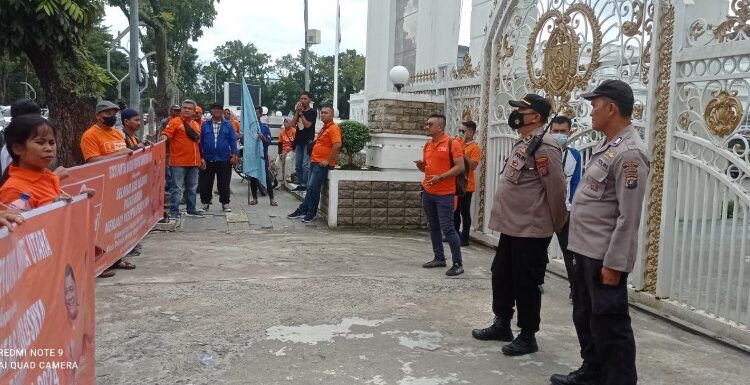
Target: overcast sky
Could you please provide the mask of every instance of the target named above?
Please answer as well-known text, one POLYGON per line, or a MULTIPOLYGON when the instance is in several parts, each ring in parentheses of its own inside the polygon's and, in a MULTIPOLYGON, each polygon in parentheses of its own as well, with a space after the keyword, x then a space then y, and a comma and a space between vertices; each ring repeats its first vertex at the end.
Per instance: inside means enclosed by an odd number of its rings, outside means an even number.
MULTIPOLYGON (((304 40, 304 11, 303 0, 222 0, 216 6, 217 14, 213 27, 204 31, 204 35, 196 42, 191 42, 198 51, 199 61, 208 62, 213 59, 213 49, 228 41, 238 39, 245 43, 253 42, 261 52, 269 54, 275 59, 289 53, 294 54, 302 47, 304 40)), ((341 12, 341 28, 342 40, 339 50, 354 49, 361 53, 365 53, 366 43, 367 13, 367 0, 340 0, 341 12)), ((321 44, 312 46, 312 51, 325 55, 333 55, 334 48, 336 0, 309 0, 309 28, 321 30, 321 44)), ((107 8, 104 23, 111 26, 110 32, 115 35, 127 27, 128 21, 118 8, 107 8)), ((461 30, 458 44, 469 45, 469 29, 471 0, 448 0, 452 1, 462 1, 461 30)), ((123 43, 127 46, 127 37, 123 43)))

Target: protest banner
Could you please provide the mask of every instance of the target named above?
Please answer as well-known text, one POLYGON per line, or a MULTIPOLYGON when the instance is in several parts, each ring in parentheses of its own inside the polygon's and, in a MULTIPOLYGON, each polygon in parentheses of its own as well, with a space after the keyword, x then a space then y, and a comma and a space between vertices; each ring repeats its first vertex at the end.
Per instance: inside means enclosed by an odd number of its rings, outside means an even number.
POLYGON ((95 236, 96 255, 95 272, 97 276, 124 256, 144 237, 163 216, 165 173, 165 142, 160 142, 147 148, 139 150, 130 155, 105 160, 69 169, 70 177, 61 182, 63 190, 72 195, 77 194, 84 188, 92 188, 97 191, 92 200, 92 226, 95 236))
POLYGON ((10 233, 4 228, 0 230, 0 385, 29 385, 64 384, 93 385, 95 364, 94 277, 94 245, 90 230, 90 204, 86 195, 78 195, 71 203, 57 202, 23 214, 27 220, 10 233))

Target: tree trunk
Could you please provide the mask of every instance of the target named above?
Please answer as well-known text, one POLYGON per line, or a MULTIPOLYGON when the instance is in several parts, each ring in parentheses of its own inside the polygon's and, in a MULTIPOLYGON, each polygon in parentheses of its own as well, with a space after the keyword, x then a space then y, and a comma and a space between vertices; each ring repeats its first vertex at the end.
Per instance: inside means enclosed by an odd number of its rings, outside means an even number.
POLYGON ((154 32, 155 56, 156 69, 158 82, 154 94, 156 101, 155 109, 157 116, 162 117, 168 116, 169 109, 173 102, 174 89, 172 75, 169 64, 168 53, 167 37, 165 29, 161 27, 152 28, 154 32))
POLYGON ((80 139, 84 131, 90 127, 95 118, 95 99, 90 97, 79 97, 72 87, 76 80, 63 78, 61 67, 73 62, 78 59, 57 57, 54 53, 29 48, 25 53, 36 73, 46 97, 50 113, 50 118, 54 123, 57 129, 57 164, 67 167, 83 164, 83 159, 80 147, 80 139))

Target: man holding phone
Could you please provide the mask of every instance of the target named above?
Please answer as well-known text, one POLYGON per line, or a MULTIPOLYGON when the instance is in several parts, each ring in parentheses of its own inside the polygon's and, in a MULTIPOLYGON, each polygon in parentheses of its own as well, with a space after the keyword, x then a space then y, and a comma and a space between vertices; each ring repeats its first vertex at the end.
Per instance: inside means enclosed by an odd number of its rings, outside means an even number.
POLYGON ((464 166, 462 144, 445 133, 446 119, 444 115, 432 114, 426 122, 426 130, 431 139, 427 141, 423 149, 423 159, 414 161, 418 169, 426 174, 423 183, 422 204, 427 218, 434 255, 434 259, 422 265, 423 268, 447 267, 442 240, 444 235, 450 247, 453 265, 446 273, 447 276, 456 276, 463 273, 462 258, 460 240, 454 225, 454 216, 456 185, 456 176, 464 172, 464 166))
POLYGON ((295 108, 295 114, 291 122, 292 125, 297 127, 294 143, 295 153, 295 169, 299 184, 293 191, 306 191, 308 179, 310 174, 310 153, 308 153, 308 148, 312 143, 315 137, 315 126, 317 118, 317 112, 311 105, 313 97, 311 93, 305 91, 300 94, 300 99, 295 108))

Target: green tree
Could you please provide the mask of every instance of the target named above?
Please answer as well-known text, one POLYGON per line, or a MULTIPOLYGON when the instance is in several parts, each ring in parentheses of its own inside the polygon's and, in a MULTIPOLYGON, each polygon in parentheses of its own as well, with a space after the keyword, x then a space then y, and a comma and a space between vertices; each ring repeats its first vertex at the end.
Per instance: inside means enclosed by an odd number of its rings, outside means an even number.
MULTIPOLYGON (((153 96, 156 102, 156 114, 160 117, 166 116, 170 105, 174 102, 181 71, 186 67, 182 64, 187 60, 198 59, 191 50, 190 41, 196 41, 203 35, 203 28, 211 27, 216 16, 215 5, 220 0, 193 0, 189 1, 177 0, 142 0, 140 3, 139 18, 148 26, 146 35, 142 37, 144 52, 155 51, 152 61, 156 69, 155 73, 150 74, 149 83, 153 90, 153 96)), ((129 0, 108 0, 111 5, 119 7, 125 16, 129 17, 129 0)))
POLYGON ((351 94, 357 93, 364 89, 365 61, 365 57, 357 53, 356 50, 347 50, 339 54, 339 85, 338 106, 341 119, 348 119, 350 115, 350 108, 349 99, 351 94))
POLYGON ((259 52, 256 46, 252 43, 245 44, 239 40, 232 40, 214 49, 215 63, 224 70, 230 81, 239 82, 244 78, 249 82, 257 84, 264 81, 268 72, 268 66, 270 62, 270 56, 266 54, 259 52))
POLYGON ((0 104, 4 105, 8 105, 17 100, 22 98, 26 98, 27 87, 22 82, 30 84, 33 88, 36 95, 30 94, 31 97, 36 96, 36 101, 42 105, 46 104, 39 82, 32 68, 25 57, 21 56, 12 56, 7 53, 0 55, 0 104))
MULTIPOLYGON (((302 64, 302 52, 300 51, 296 56, 286 55, 276 60, 272 69, 272 74, 276 79, 269 87, 270 98, 276 107, 285 112, 293 110, 304 85, 304 68, 302 64)), ((347 50, 339 54, 339 92, 338 99, 339 116, 343 119, 349 119, 349 95, 358 92, 364 88, 365 58, 354 50, 347 50)), ((333 96, 333 83, 334 61, 333 55, 320 56, 311 51, 309 58, 310 66, 310 90, 314 95, 316 105, 332 104, 333 96)))
POLYGON ((82 159, 79 143, 82 132, 88 127, 94 114, 95 96, 103 94, 105 85, 109 82, 103 69, 90 61, 88 50, 84 43, 84 38, 92 29, 96 21, 103 13, 103 3, 96 0, 6 0, 0 8, 0 51, 6 51, 12 56, 25 56, 37 75, 50 109, 50 117, 56 121, 59 129, 58 156, 60 163, 67 166, 81 163, 82 159))

